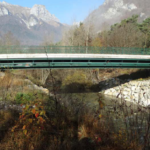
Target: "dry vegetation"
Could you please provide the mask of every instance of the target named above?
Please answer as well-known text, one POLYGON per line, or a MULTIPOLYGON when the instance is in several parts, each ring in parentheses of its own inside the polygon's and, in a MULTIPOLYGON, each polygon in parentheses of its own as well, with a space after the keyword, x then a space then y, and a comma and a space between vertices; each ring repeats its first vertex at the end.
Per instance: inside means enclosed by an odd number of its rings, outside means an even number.
MULTIPOLYGON (((2 125, 6 122, 4 120, 12 120, 16 119, 15 123, 9 125, 5 124, 6 128, 5 132, 3 129, 0 131, 5 133, 1 140, 0 146, 2 150, 12 150, 17 149, 22 150, 26 149, 27 150, 43 150, 41 149, 50 150, 50 149, 57 150, 59 149, 64 150, 106 150, 104 149, 111 150, 142 150, 142 146, 139 145, 135 137, 131 140, 131 138, 127 136, 127 132, 124 128, 117 131, 114 130, 114 126, 113 122, 110 122, 112 118, 109 118, 109 114, 106 116, 102 114, 102 109, 103 111, 104 107, 101 103, 99 110, 97 110, 96 114, 91 115, 86 112, 86 115, 81 114, 75 115, 75 107, 71 107, 71 112, 64 106, 59 106, 59 110, 46 107, 49 102, 38 100, 26 105, 21 114, 19 114, 18 119, 14 118, 16 115, 9 116, 8 113, 4 113, 6 117, 0 119, 4 121, 2 125), (37 107, 32 107, 34 105, 37 107)), ((87 109, 83 107, 82 109, 87 109)))
MULTIPOLYGON (((101 97, 98 98, 99 108, 91 113, 84 100, 79 99, 75 99, 71 97, 65 99, 61 99, 61 96, 57 94, 58 90, 57 83, 55 79, 50 79, 53 80, 53 89, 54 97, 50 97, 48 96, 35 94, 29 97, 30 101, 25 101, 24 105, 21 104, 22 109, 21 113, 13 110, 2 110, 0 113, 0 146, 1 150, 16 150, 14 149, 23 150, 60 150, 105 150, 142 150, 144 146, 148 145, 149 141, 149 124, 148 126, 149 121, 147 117, 148 109, 137 106, 134 110, 132 106, 127 106, 124 102, 120 103, 112 100, 112 107, 110 112, 110 110, 101 97), (143 124, 140 124, 142 127, 146 127, 145 130, 145 136, 147 138, 142 141, 145 143, 140 143, 140 134, 137 130, 133 130, 132 124, 139 124, 139 121, 133 114, 135 113, 140 113, 141 116, 143 116, 143 124), (114 122, 114 118, 118 119, 127 120, 125 119, 133 115, 134 120, 131 120, 130 125, 126 127, 126 121, 124 122, 124 126, 116 128, 116 122, 114 122)), ((10 92, 10 89, 17 86, 21 87, 23 93, 25 92, 24 87, 26 86, 24 82, 18 80, 15 76, 11 76, 11 72, 7 72, 3 79, 1 79, 1 89, 3 86, 5 93, 10 92)), ((56 74, 51 73, 51 78, 56 74)), ((17 91, 11 91, 11 95, 17 91)), ((74 78, 78 78, 75 74, 74 78)), ((71 83, 66 78, 67 82, 71 83)), ((6 99, 6 96, 2 97, 6 99)), ((9 100, 8 96, 6 100, 9 100)))

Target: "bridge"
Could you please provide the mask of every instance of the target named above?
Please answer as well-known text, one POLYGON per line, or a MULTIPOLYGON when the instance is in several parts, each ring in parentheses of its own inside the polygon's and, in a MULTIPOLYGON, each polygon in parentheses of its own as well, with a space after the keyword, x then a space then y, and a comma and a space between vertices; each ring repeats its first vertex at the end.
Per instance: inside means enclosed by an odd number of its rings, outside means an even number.
POLYGON ((48 68, 146 68, 150 69, 150 49, 138 48, 127 48, 105 47, 95 47, 75 46, 0 46, 0 68, 3 69, 25 69, 48 68))

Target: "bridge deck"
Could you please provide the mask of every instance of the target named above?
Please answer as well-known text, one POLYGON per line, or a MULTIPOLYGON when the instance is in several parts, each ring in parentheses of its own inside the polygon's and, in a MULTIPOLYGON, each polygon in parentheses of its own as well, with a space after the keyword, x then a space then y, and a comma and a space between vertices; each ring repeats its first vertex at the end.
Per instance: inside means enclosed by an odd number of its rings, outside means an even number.
POLYGON ((26 69, 45 68, 150 68, 150 55, 132 55, 108 54, 75 54, 77 53, 72 54, 68 53, 64 54, 48 53, 38 53, 34 54, 32 53, 30 54, 0 54, 0 68, 3 69, 12 69, 10 68, 17 69, 26 69))
POLYGON ((131 48, 103 47, 95 47, 75 46, 0 46, 0 69, 11 69, 9 68, 18 69, 23 69, 46 68, 146 68, 150 69, 150 49, 140 48, 131 48))
POLYGON ((121 47, 96 47, 88 46, 90 47, 82 46, 25 46, 19 45, 21 46, 0 46, 0 54, 15 54, 19 53, 26 54, 33 53, 31 54, 38 53, 60 53, 68 53, 72 54, 76 53, 81 54, 113 54, 136 55, 150 55, 150 48, 139 48, 121 47))
POLYGON ((53 59, 57 58, 61 58, 63 59, 68 58, 72 59, 70 58, 75 58, 79 59, 84 58, 97 58, 102 59, 100 58, 109 59, 120 59, 118 58, 127 59, 150 59, 150 55, 129 55, 113 54, 75 54, 77 53, 71 54, 57 54, 53 53, 49 54, 41 53, 42 54, 36 53, 38 54, 0 54, 0 59, 34 59, 32 60, 42 58, 42 59, 53 58, 53 59))

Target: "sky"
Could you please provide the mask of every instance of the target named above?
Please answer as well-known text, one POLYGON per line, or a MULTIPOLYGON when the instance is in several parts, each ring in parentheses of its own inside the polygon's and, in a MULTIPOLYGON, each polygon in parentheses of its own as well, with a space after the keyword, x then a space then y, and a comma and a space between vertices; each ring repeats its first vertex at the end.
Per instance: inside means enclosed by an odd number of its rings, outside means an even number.
POLYGON ((40 4, 45 5, 47 9, 50 13, 55 15, 60 21, 61 23, 72 24, 74 23, 72 22, 79 22, 84 20, 88 15, 91 12, 95 9, 99 7, 102 3, 103 5, 104 0, 4 0, 8 3, 18 5, 25 7, 33 7, 34 4, 40 4))

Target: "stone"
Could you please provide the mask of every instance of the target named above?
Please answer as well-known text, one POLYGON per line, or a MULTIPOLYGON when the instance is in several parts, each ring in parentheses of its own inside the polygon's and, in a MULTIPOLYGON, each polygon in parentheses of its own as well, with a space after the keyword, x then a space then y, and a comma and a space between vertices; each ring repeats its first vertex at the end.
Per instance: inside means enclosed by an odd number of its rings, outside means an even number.
POLYGON ((128 95, 124 95, 124 99, 129 99, 129 96, 128 95))
POLYGON ((111 91, 109 90, 105 90, 104 94, 108 95, 107 94, 111 91))
POLYGON ((109 90, 112 92, 116 92, 117 91, 113 88, 109 90))
POLYGON ((150 80, 145 80, 147 81, 130 81, 130 83, 123 84, 107 90, 103 93, 106 94, 113 96, 117 96, 119 97, 117 98, 122 98, 128 101, 131 101, 137 104, 139 104, 143 106, 147 106, 150 105, 150 80), (122 93, 118 96, 118 95, 120 92, 122 93))
POLYGON ((131 90, 129 88, 128 86, 128 88, 124 88, 124 91, 126 91, 130 92, 131 90))
POLYGON ((132 86, 131 89, 131 91, 135 91, 136 87, 132 86))
POLYGON ((113 96, 113 93, 111 92, 110 91, 107 95, 113 96))
POLYGON ((44 88, 43 89, 42 91, 46 94, 49 95, 49 90, 44 88))
POLYGON ((132 100, 128 98, 124 99, 127 101, 131 101, 132 100))
POLYGON ((147 99, 150 99, 150 93, 148 91, 147 94, 147 99))
POLYGON ((0 79, 3 79, 5 75, 5 73, 4 72, 0 72, 0 79))
POLYGON ((139 82, 134 81, 130 82, 130 85, 135 86, 139 85, 138 84, 138 83, 139 82))

